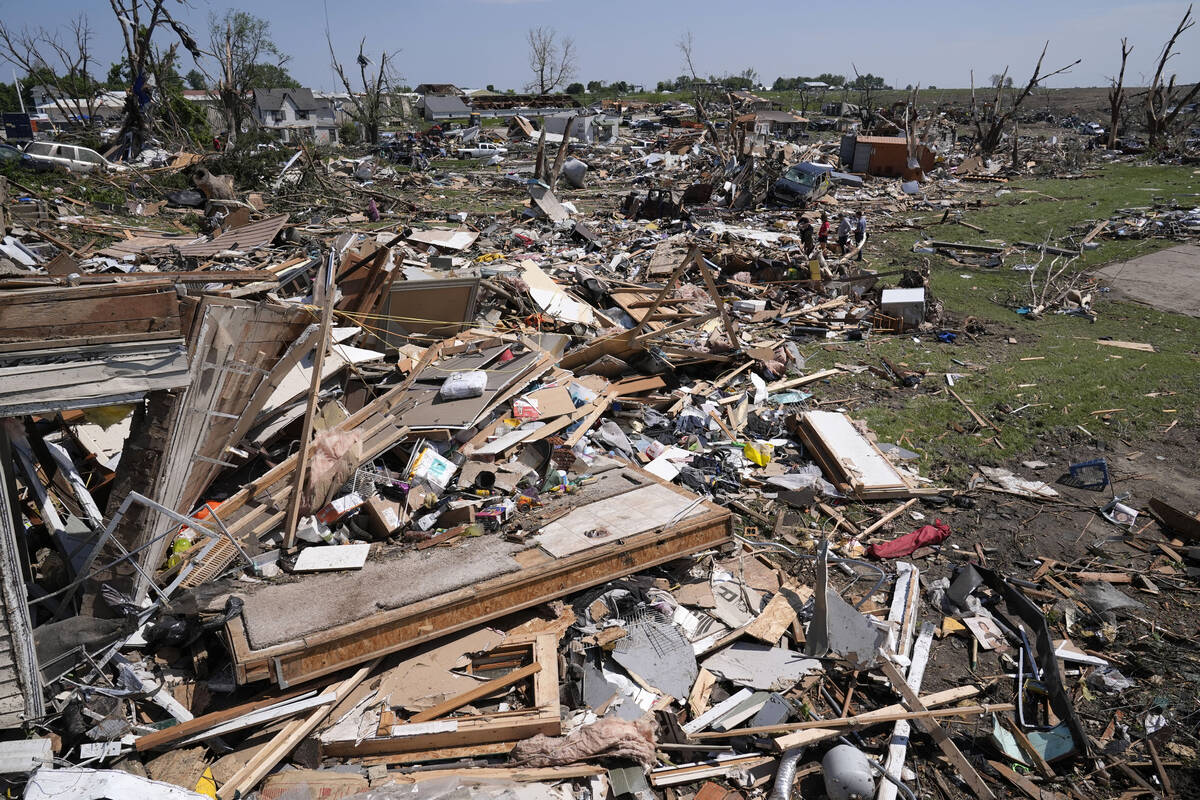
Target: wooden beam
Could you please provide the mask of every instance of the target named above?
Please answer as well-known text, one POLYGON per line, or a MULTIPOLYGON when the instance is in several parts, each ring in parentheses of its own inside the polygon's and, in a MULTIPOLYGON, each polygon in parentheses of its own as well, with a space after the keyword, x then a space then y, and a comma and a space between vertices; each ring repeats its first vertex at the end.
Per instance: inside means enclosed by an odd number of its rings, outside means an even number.
POLYGON ((140 752, 170 745, 248 713, 290 700, 314 689, 309 688, 280 693, 274 693, 264 698, 206 714, 161 730, 138 737, 135 742, 135 749, 140 752))
POLYGON ((489 696, 495 692, 508 687, 540 671, 542 664, 534 663, 512 671, 508 674, 484 683, 468 691, 458 695, 430 708, 418 713, 408 720, 409 724, 423 722, 435 719, 476 700, 489 696))
MULTIPOLYGON (((692 739, 719 739, 752 734, 779 734, 821 728, 856 728, 913 718, 913 713, 904 708, 902 704, 896 703, 855 716, 818 720, 811 720, 795 723, 781 723, 777 725, 738 729, 725 732, 708 732, 692 735, 692 739)), ((922 701, 929 710, 978 695, 982 691, 978 686, 968 685, 928 694, 922 697, 922 701)), ((925 712, 931 716, 947 716, 952 712, 968 714, 971 708, 984 708, 984 706, 977 706, 925 712)), ((1000 706, 986 706, 998 710, 1000 706)))
POLYGON ((862 531, 859 535, 864 537, 869 535, 898 516, 917 502, 917 498, 913 498, 888 512, 882 517, 862 531))
POLYGON ((646 313, 629 334, 631 340, 636 339, 673 288, 678 279, 691 263, 697 249, 694 245, 686 257, 672 272, 669 278, 657 295, 646 313))
POLYGON ((735 349, 740 348, 740 341, 736 329, 712 276, 709 264, 696 249, 696 262, 701 272, 710 296, 715 304, 720 315, 731 345, 735 349))
POLYGON ((335 257, 332 250, 325 264, 323 280, 322 313, 320 330, 314 355, 311 381, 308 395, 299 447, 299 457, 293 478, 293 487, 285 523, 282 549, 285 554, 291 552, 294 546, 304 483, 307 471, 314 418, 322 379, 323 362, 328 348, 333 315, 335 257))
POLYGON ((318 708, 302 720, 293 720, 283 727, 271 740, 266 747, 261 750, 240 770, 228 781, 221 786, 217 796, 219 800, 231 800, 245 796, 318 726, 340 702, 346 698, 373 670, 382 659, 376 659, 356 670, 350 677, 326 687, 325 692, 334 692, 334 700, 318 708))
MULTIPOLYGON (((932 737, 963 779, 968 784, 978 797, 984 800, 995 800, 995 795, 945 731, 932 717, 916 717, 916 723, 921 729, 932 737)), ((923 711, 928 710, 891 661, 885 659, 880 662, 880 668, 894 688, 901 695, 903 705, 913 711, 923 711)))

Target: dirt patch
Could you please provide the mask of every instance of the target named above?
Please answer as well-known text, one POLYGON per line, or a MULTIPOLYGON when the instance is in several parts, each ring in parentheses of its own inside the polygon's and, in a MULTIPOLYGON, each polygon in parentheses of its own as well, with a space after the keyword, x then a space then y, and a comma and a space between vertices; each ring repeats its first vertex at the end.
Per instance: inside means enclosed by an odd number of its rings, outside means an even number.
POLYGON ((1097 271, 1098 276, 1109 281, 1118 296, 1165 311, 1200 317, 1200 246, 1187 244, 1147 254, 1125 262, 1111 264, 1097 271))

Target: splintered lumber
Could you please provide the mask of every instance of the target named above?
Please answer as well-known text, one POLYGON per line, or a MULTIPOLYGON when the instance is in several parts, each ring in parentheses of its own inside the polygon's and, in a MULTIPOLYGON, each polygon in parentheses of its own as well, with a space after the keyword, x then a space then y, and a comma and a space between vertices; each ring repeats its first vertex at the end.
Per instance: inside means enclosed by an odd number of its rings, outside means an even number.
POLYGON ((1001 432, 999 428, 988 420, 976 412, 972 406, 965 401, 951 388, 947 386, 947 391, 966 409, 978 425, 982 427, 987 427, 991 428, 997 432, 1001 432))
MULTIPOLYGON (((690 737, 695 740, 713 740, 734 738, 747 735, 789 734, 775 739, 781 748, 803 746, 845 735, 848 730, 859 730, 882 724, 923 718, 962 717, 980 716, 993 713, 1005 713, 1017 710, 1014 703, 993 703, 932 709, 919 712, 906 711, 901 704, 894 704, 862 715, 775 725, 744 728, 734 728, 727 731, 708 731, 695 734, 690 737)), ((937 692, 928 698, 936 698, 937 692)))
POLYGON ((274 705, 286 702, 313 690, 303 689, 277 694, 247 703, 200 716, 179 724, 138 737, 135 743, 136 750, 143 751, 165 747, 239 717, 274 705))
POLYGON ((323 693, 333 692, 334 699, 318 708, 302 720, 293 720, 283 727, 262 750, 255 754, 245 766, 220 788, 217 796, 218 800, 231 800, 245 796, 323 721, 338 703, 345 699, 371 672, 381 659, 375 659, 357 670, 347 678, 326 688, 323 693))
MULTIPOLYGON (((915 693, 920 691, 929 657, 935 627, 930 623, 925 623, 911 653, 907 652, 907 637, 899 636, 903 654, 910 656, 910 664, 906 678, 906 682, 915 693)), ((885 772, 898 780, 901 777, 910 738, 911 728, 908 720, 898 720, 894 725, 888 748, 888 754, 885 763, 885 772)), ((896 784, 890 781, 881 783, 875 800, 894 800, 897 792, 896 784)), ((908 597, 917 596, 920 592, 912 592, 907 596, 901 596, 898 588, 897 599, 906 610, 911 609, 913 619, 905 620, 910 624, 915 621, 916 609, 907 602, 908 597)), ((908 570, 910 589, 917 584, 916 569, 908 570)))
POLYGON ((293 549, 302 499, 302 490, 308 467, 315 413, 323 376, 322 369, 326 352, 328 348, 333 317, 334 297, 334 256, 331 252, 322 277, 322 313, 319 333, 313 359, 312 376, 307 398, 301 433, 298 463, 294 471, 292 494, 289 500, 287 515, 285 519, 283 548, 284 552, 290 553, 293 549))
MULTIPOLYGON (((842 370, 835 368, 818 371, 806 376, 783 380, 767 384, 766 388, 768 392, 777 392, 818 381, 839 373, 842 370)), ((745 393, 741 392, 724 398, 717 402, 721 405, 728 405, 740 401, 745 393)))
MULTIPOLYGON (((820 720, 811 720, 795 723, 782 723, 777 725, 735 729, 730 731, 698 733, 691 735, 695 739, 719 739, 750 734, 766 734, 819 731, 829 733, 830 737, 843 734, 847 728, 860 728, 914 717, 900 702, 854 716, 820 720)), ((965 685, 925 695, 920 699, 927 709, 933 709, 973 697, 981 693, 982 688, 972 685, 965 685)), ((794 743, 788 740, 793 737, 783 736, 775 740, 781 749, 810 743, 802 737, 794 743)), ((941 711, 926 711, 928 715, 952 715, 973 713, 967 708, 954 708, 941 711)), ((1001 707, 993 705, 986 708, 998 709, 1001 707)), ((823 740, 815 737, 814 742, 823 740)), ((982 705, 970 708, 984 708, 982 705)))
MULTIPOLYGON (((527 661, 535 668, 525 667, 503 677, 502 681, 515 682, 523 678, 531 678, 530 706, 521 710, 463 714, 441 719, 428 718, 401 722, 390 708, 382 711, 376 736, 321 740, 323 754, 342 757, 391 756, 408 752, 430 752, 436 749, 460 749, 486 745, 505 744, 505 753, 515 742, 539 734, 556 737, 561 731, 557 653, 558 632, 521 634, 480 656, 489 665, 527 661)), ((476 695, 483 687, 475 688, 429 711, 441 717, 449 706, 461 707, 464 695, 476 695)))
POLYGON ((495 692, 508 687, 540 671, 543 665, 537 663, 533 663, 513 671, 508 674, 484 683, 468 691, 458 695, 415 715, 410 719, 408 723, 419 723, 435 719, 474 701, 488 696, 495 692))
POLYGON ((1150 344, 1130 341, 1108 340, 1096 340, 1097 344, 1124 349, 1146 352, 1157 352, 1154 346, 1150 344))
POLYGON ((393 776, 389 775, 388 780, 400 784, 418 783, 450 776, 461 777, 470 780, 492 780, 522 782, 535 782, 558 781, 602 775, 607 773, 606 767, 596 765, 579 764, 575 765, 537 768, 519 768, 489 767, 456 769, 439 769, 426 772, 416 772, 393 776))
MULTIPOLYGON (((634 467, 628 465, 608 479, 615 493, 589 504, 597 514, 629 515, 625 501, 648 503, 651 496, 660 507, 685 509, 687 513, 678 519, 652 514, 649 508, 620 536, 595 541, 564 527, 566 517, 549 522, 545 530, 556 533, 563 548, 557 558, 530 546, 528 561, 512 571, 506 571, 451 590, 413 595, 397 607, 381 610, 367 606, 356 619, 338 618, 336 625, 293 626, 287 635, 256 645, 249 634, 246 621, 253 615, 253 598, 244 613, 225 624, 238 683, 271 680, 280 685, 296 685, 377 656, 393 652, 523 609, 725 543, 732 535, 732 512, 634 467)), ((284 585, 258 588, 258 592, 278 597, 293 592, 284 585)), ((392 555, 395 564, 414 563, 415 553, 392 555)), ((579 506, 568 512, 576 517, 572 525, 583 524, 579 506)))
POLYGON ((689 783, 708 778, 726 776, 735 770, 748 771, 764 766, 774 761, 774 758, 766 758, 756 755, 734 755, 720 757, 714 760, 652 770, 649 776, 650 783, 657 788, 689 783))
POLYGON ((873 523, 867 528, 861 531, 860 536, 865 536, 869 535, 901 514, 917 502, 917 498, 913 498, 891 510, 873 523))
MULTIPOLYGON (((995 796, 982 778, 935 719, 928 717, 915 717, 916 724, 925 732, 932 737, 963 779, 975 793, 977 797, 987 800, 994 800, 995 796)), ((903 699, 903 705, 914 711, 923 711, 927 710, 923 703, 891 661, 884 659, 880 664, 880 668, 893 686, 903 699)))

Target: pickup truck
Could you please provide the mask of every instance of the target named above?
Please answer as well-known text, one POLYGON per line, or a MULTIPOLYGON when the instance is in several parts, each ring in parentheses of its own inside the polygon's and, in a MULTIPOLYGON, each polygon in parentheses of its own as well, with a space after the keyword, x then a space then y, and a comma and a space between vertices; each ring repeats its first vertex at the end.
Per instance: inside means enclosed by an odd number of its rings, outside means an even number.
POLYGON ((458 156, 461 158, 470 158, 474 159, 489 158, 496 155, 504 156, 508 153, 507 148, 490 142, 480 142, 471 147, 466 147, 458 149, 458 156))

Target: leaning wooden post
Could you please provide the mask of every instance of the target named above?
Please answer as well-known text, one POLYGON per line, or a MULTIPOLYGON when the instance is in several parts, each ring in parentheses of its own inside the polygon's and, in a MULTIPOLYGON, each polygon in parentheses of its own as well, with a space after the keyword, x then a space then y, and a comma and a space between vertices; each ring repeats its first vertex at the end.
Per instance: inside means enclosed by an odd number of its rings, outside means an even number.
POLYGON ((309 460, 309 449, 316 406, 322 381, 323 361, 329 342, 335 296, 336 250, 331 249, 322 278, 314 284, 314 301, 318 301, 322 308, 320 329, 313 359, 313 368, 300 440, 299 455, 286 517, 283 549, 286 554, 293 549, 297 529, 302 492, 309 460))

